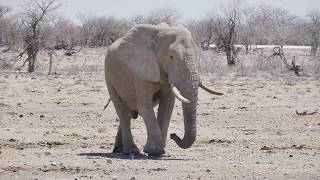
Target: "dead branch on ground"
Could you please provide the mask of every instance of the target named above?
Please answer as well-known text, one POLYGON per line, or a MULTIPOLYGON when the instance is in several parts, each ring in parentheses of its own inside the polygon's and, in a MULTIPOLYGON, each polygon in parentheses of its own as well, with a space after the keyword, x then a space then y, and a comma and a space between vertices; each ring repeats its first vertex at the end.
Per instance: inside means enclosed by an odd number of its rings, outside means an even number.
POLYGON ((317 113, 318 113, 318 109, 315 110, 311 112, 306 111, 300 112, 297 111, 299 110, 296 110, 296 114, 301 116, 302 115, 313 115, 317 113))
POLYGON ((275 47, 273 50, 273 54, 271 56, 267 57, 266 61, 267 60, 270 60, 271 58, 278 57, 281 59, 287 69, 294 72, 297 76, 301 76, 300 75, 299 73, 303 70, 301 66, 302 65, 297 65, 295 61, 295 56, 293 56, 293 59, 291 61, 291 66, 288 62, 288 60, 285 55, 283 51, 283 46, 279 46, 281 47, 275 47))

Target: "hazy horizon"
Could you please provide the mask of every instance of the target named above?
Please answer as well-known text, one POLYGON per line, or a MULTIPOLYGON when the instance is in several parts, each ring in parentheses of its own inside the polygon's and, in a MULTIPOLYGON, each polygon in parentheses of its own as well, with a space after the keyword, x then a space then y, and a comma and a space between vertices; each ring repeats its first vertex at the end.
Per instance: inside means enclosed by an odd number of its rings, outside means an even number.
MULTIPOLYGON (((57 12, 61 15, 72 20, 72 21, 77 22, 77 14, 82 13, 97 16, 113 16, 119 18, 131 19, 133 16, 141 14, 143 15, 155 9, 166 7, 174 8, 179 12, 182 20, 193 18, 195 19, 203 17, 210 11, 220 8, 223 3, 226 3, 230 1, 216 0, 199 0, 195 1, 169 0, 156 1, 140 0, 133 1, 125 0, 118 0, 113 2, 110 0, 92 0, 88 1, 80 0, 57 0, 61 5, 57 12)), ((309 0, 305 1, 297 0, 271 0, 267 1, 261 0, 243 0, 244 6, 256 6, 260 4, 265 4, 283 8, 289 11, 289 13, 302 17, 306 16, 308 11, 316 7, 320 7, 320 0, 309 0)), ((14 12, 16 12, 20 10, 19 4, 24 0, 12 0, 8 1, 0 0, 0 4, 11 7, 14 12)))

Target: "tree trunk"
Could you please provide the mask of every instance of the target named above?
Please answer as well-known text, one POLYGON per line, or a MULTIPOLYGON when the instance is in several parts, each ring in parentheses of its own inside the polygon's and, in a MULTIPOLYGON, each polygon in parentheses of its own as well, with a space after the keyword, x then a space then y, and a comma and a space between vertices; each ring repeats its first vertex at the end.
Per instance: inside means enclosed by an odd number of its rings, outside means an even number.
POLYGON ((31 73, 35 71, 35 65, 36 55, 35 54, 29 55, 28 53, 28 72, 31 73))
POLYGON ((33 28, 32 35, 27 35, 25 39, 25 42, 27 46, 28 63, 28 72, 31 73, 35 71, 35 69, 36 57, 39 50, 39 46, 38 37, 39 31, 37 29, 37 24, 36 24, 31 27, 33 28))
POLYGON ((249 52, 249 44, 247 44, 245 45, 246 53, 247 55, 249 52))
POLYGON ((314 42, 313 41, 311 48, 311 55, 314 56, 317 54, 318 44, 314 42))
POLYGON ((234 53, 233 52, 231 47, 227 47, 226 50, 227 60, 227 64, 230 66, 234 66, 236 62, 235 61, 234 53))
POLYGON ((314 32, 313 34, 312 32, 312 36, 311 51, 311 55, 314 56, 317 54, 317 50, 319 45, 319 39, 317 35, 318 34, 314 32))
POLYGON ((50 56, 49 62, 49 66, 48 75, 50 75, 52 70, 52 55, 48 55, 50 56))

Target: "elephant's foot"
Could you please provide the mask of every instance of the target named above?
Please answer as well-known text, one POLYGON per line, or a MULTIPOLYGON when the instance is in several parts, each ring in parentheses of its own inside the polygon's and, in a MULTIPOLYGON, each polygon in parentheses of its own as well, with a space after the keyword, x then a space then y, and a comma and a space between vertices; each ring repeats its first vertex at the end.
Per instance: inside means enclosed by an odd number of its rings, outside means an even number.
POLYGON ((123 149, 123 148, 122 144, 116 144, 114 147, 112 152, 115 153, 122 153, 123 149))
POLYGON ((129 145, 123 148, 122 154, 128 155, 130 154, 139 155, 140 153, 140 151, 135 144, 130 144, 132 145, 129 145))
POLYGON ((164 154, 165 152, 164 147, 159 144, 155 143, 151 143, 147 142, 148 143, 144 146, 144 150, 142 150, 150 156, 160 156, 164 154))
POLYGON ((166 145, 166 140, 167 136, 163 136, 163 146, 165 149, 166 145))

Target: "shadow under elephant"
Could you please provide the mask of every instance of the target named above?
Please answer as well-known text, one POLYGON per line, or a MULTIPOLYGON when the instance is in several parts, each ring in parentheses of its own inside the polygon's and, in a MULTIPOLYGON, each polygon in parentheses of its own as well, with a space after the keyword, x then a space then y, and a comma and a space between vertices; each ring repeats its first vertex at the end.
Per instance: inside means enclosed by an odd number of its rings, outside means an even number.
POLYGON ((189 161, 194 159, 180 157, 170 156, 172 155, 165 154, 161 156, 150 156, 143 154, 139 154, 135 155, 133 154, 127 155, 120 153, 99 153, 92 152, 88 153, 81 153, 77 154, 77 155, 88 158, 89 159, 99 159, 108 158, 113 159, 132 160, 163 160, 167 161, 171 160, 182 161, 189 161))

